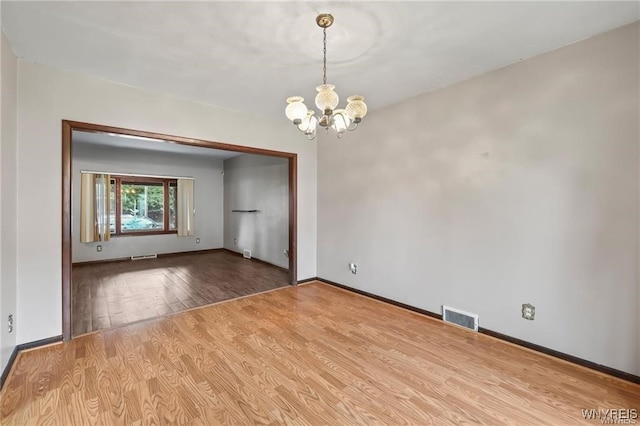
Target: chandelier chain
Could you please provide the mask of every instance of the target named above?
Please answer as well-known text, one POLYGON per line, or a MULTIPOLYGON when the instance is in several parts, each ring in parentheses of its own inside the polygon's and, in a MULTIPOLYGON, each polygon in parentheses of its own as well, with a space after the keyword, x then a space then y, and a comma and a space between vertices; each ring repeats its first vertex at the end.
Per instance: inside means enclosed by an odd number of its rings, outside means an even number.
POLYGON ((323 28, 323 84, 327 84, 327 75, 326 77, 327 71, 327 43, 326 28, 327 27, 323 28))

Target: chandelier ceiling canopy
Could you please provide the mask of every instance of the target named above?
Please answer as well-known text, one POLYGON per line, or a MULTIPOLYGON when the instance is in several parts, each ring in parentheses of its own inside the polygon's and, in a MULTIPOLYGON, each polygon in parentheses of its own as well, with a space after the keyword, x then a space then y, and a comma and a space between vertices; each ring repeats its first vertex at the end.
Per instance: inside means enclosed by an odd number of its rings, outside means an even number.
POLYGON ((333 129, 336 133, 338 138, 341 138, 345 130, 355 130, 366 114, 367 108, 362 95, 349 96, 345 109, 337 109, 339 102, 339 96, 334 90, 336 86, 327 83, 327 28, 333 24, 335 18, 330 14, 319 14, 316 19, 317 26, 323 29, 323 84, 316 87, 318 92, 315 98, 315 103, 322 113, 320 118, 316 118, 314 110, 308 109, 304 103, 304 98, 300 96, 294 96, 287 99, 288 104, 285 110, 286 115, 300 131, 305 133, 310 140, 316 138, 316 130, 318 125, 328 130, 333 129))

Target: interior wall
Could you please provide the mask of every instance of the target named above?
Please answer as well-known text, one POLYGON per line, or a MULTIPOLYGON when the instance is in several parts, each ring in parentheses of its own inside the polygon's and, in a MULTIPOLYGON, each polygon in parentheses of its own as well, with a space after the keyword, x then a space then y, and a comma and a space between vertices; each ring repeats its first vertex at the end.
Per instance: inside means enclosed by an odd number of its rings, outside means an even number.
POLYGON ((432 93, 369 114, 358 129, 338 141, 324 135, 318 145, 318 276, 323 278, 438 313, 444 304, 479 314, 482 327, 630 373, 640 374, 638 245, 639 23, 635 23, 432 93), (521 319, 521 304, 530 303, 536 307, 535 321, 521 319), (357 276, 350 273, 348 262, 358 263, 357 276))
POLYGON ((5 34, 1 31, 1 101, 0 112, 1 118, 0 165, 0 320, 0 372, 2 372, 7 364, 11 354, 16 345, 17 328, 19 324, 19 318, 16 314, 17 287, 16 280, 16 252, 17 236, 16 231, 17 209, 16 173, 17 129, 17 61, 8 39, 5 34), (7 320, 9 314, 14 314, 16 328, 12 333, 8 333, 7 320))
POLYGON ((269 263, 288 269, 288 258, 284 250, 288 250, 289 198, 288 159, 250 154, 244 154, 224 161, 224 248, 241 253, 245 249, 251 250, 252 256, 269 263), (232 212, 232 210, 259 210, 255 213, 232 212))
POLYGON ((73 143, 72 182, 80 183, 81 171, 106 171, 116 173, 126 173, 168 176, 195 177, 194 196, 196 211, 193 236, 179 237, 175 234, 140 236, 128 236, 112 237, 108 242, 80 243, 80 184, 74 184, 72 190, 72 262, 80 262, 128 257, 135 255, 170 253, 222 248, 223 244, 223 161, 219 159, 171 153, 119 148, 73 143), (102 252, 97 252, 97 245, 102 245, 102 252), (200 238, 200 244, 196 243, 196 238, 200 238))
POLYGON ((62 334, 61 233, 61 127, 61 121, 65 119, 274 150, 296 153, 298 164, 298 230, 297 235, 299 280, 316 276, 316 144, 309 144, 290 124, 284 116, 281 120, 268 120, 195 102, 119 84, 90 76, 69 72, 44 65, 18 60, 18 160, 17 193, 30 195, 18 197, 18 210, 20 214, 16 229, 20 236, 17 249, 17 310, 21 320, 17 338, 18 344, 62 334))

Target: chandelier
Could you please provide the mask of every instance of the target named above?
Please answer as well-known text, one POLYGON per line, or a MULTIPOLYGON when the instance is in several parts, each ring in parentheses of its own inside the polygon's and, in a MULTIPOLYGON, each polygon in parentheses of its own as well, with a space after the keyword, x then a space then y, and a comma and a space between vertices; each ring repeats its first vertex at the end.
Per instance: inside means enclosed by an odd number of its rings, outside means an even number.
POLYGON ((329 127, 336 132, 338 138, 341 138, 345 130, 355 130, 366 114, 367 108, 363 96, 355 95, 348 98, 346 108, 342 109, 336 109, 339 102, 339 96, 334 90, 336 86, 327 83, 327 38, 326 31, 333 23, 335 18, 330 14, 319 14, 316 19, 317 25, 323 29, 323 84, 315 88, 318 92, 315 98, 315 103, 323 115, 318 119, 313 110, 307 108, 304 103, 304 98, 299 96, 288 97, 285 112, 287 118, 302 132, 311 140, 316 137, 316 130, 318 125, 324 128, 328 133, 329 127))

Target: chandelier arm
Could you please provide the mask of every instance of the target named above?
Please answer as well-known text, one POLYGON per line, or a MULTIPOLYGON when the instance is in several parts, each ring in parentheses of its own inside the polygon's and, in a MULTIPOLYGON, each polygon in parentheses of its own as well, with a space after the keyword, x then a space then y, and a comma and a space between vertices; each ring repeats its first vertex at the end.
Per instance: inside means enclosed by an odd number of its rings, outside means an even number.
POLYGON ((299 131, 304 133, 306 134, 308 130, 309 130, 311 126, 310 123, 307 123, 307 127, 306 128, 302 128, 300 127, 303 123, 301 122, 300 124, 296 125, 296 127, 299 131))
POLYGON ((353 122, 352 121, 347 129, 349 131, 353 131, 357 129, 359 123, 353 122))

